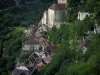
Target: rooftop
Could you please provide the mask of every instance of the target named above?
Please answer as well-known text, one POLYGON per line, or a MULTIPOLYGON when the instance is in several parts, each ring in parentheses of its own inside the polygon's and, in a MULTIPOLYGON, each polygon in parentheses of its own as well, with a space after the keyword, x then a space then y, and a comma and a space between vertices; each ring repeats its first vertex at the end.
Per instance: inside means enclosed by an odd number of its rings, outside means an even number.
POLYGON ((43 58, 43 61, 48 64, 48 62, 49 64, 52 59, 52 57, 48 55, 48 56, 43 58))
POLYGON ((31 36, 30 38, 24 41, 24 44, 30 45, 35 44, 39 44, 39 43, 38 39, 34 36, 31 36))
POLYGON ((16 67, 17 70, 29 70, 24 66, 19 66, 21 67, 16 67))

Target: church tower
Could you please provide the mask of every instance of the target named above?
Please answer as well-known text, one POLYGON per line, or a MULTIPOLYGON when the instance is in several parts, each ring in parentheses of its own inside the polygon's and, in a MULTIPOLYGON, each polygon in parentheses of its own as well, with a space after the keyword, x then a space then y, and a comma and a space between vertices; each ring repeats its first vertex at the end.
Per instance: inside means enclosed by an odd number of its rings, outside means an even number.
POLYGON ((67 0, 58 0, 58 4, 67 4, 67 0))

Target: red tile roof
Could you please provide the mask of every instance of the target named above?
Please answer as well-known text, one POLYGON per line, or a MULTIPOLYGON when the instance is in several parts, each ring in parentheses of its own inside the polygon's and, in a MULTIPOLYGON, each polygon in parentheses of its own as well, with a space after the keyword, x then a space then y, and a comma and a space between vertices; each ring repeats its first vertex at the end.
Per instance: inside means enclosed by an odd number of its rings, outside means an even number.
POLYGON ((40 67, 44 65, 43 62, 41 62, 39 63, 35 66, 40 67))
POLYGON ((42 68, 44 65, 42 61, 40 63, 36 64, 36 66, 38 70, 42 68))
POLYGON ((25 39, 24 44, 32 45, 33 44, 39 44, 39 42, 37 38, 38 37, 32 36, 30 36, 26 41, 25 39))
POLYGON ((50 9, 57 10, 65 10, 66 8, 66 4, 53 4, 50 8, 50 9))
POLYGON ((25 39, 24 44, 30 45, 39 44, 43 45, 48 46, 48 42, 46 41, 47 40, 42 37, 37 37, 33 35, 31 36, 26 40, 25 39))

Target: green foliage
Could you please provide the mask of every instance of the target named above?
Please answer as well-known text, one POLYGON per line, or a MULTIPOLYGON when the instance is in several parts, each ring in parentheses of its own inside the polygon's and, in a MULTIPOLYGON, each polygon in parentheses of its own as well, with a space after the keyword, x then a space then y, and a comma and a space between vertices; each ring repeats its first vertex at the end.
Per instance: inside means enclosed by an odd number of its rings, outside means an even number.
POLYGON ((57 0, 40 0, 43 2, 52 2, 57 0))
POLYGON ((74 7, 72 8, 78 7, 79 3, 80 5, 81 0, 68 0, 68 6, 70 7, 74 7))
POLYGON ((86 11, 87 11, 91 12, 92 10, 92 13, 96 4, 96 0, 87 0, 86 5, 86 11))
POLYGON ((14 0, 0 0, 0 9, 5 8, 12 6, 16 5, 15 4, 14 0))
POLYGON ((47 32, 48 38, 48 39, 54 43, 54 44, 58 44, 62 42, 62 40, 67 40, 68 38, 69 33, 68 26, 64 24, 62 24, 60 28, 56 29, 56 27, 53 27, 52 30, 47 32))
POLYGON ((100 52, 100 45, 99 47, 100 41, 99 43, 100 39, 100 34, 97 34, 93 36, 93 40, 92 41, 88 48, 87 55, 90 56, 97 54, 95 55, 99 56, 100 54, 99 55, 100 52))
POLYGON ((58 47, 57 52, 56 50, 53 57, 53 61, 52 59, 51 64, 48 65, 45 72, 44 71, 44 75, 53 75, 57 72, 59 71, 61 64, 64 60, 70 58, 71 56, 69 55, 71 55, 70 51, 68 47, 68 42, 64 40, 61 44, 59 48, 58 47), (60 58, 62 59, 59 59, 60 58))

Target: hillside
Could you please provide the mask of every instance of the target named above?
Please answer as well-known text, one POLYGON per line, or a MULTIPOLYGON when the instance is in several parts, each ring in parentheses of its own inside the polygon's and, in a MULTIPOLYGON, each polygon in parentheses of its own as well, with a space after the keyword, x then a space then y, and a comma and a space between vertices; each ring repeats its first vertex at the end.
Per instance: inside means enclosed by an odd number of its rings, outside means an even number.
MULTIPOLYGON (((45 37, 45 39, 52 43, 55 47, 56 46, 58 47, 52 51, 54 52, 51 53, 52 58, 51 62, 40 69, 35 71, 33 75, 100 75, 100 30, 100 0, 67 0, 68 4, 66 10, 67 11, 66 22, 65 24, 61 24, 59 28, 54 27, 46 32, 45 37), (84 14, 89 14, 84 16, 84 14)), ((13 69, 14 69, 18 59, 20 56, 21 49, 23 40, 25 40, 25 34, 22 32, 25 30, 31 25, 37 25, 40 21, 42 17, 44 11, 48 9, 52 4, 53 3, 52 1, 54 0, 32 0, 25 2, 26 0, 21 0, 24 2, 21 4, 17 7, 14 5, 7 6, 3 8, 1 8, 0 13, 0 75, 9 75, 13 69)), ((0 0, 0 1, 4 1, 2 0, 0 0)), ((0 6, 1 7, 2 7, 2 5, 0 6)), ((5 0, 7 1, 9 0, 5 0)))
MULTIPOLYGON (((3 10, 3 8, 0 10, 0 75, 9 75, 12 70, 14 69, 15 65, 16 61, 17 63, 17 58, 19 58, 21 48, 22 44, 22 42, 25 38, 25 34, 22 32, 26 29, 31 25, 33 24, 37 25, 39 22, 42 16, 42 13, 53 3, 44 3, 40 1, 42 0, 36 0, 28 2, 28 4, 22 4, 17 7, 13 5, 13 6, 6 7, 2 4, 2 8, 3 7, 5 8, 3 10)), ((3 2, 4 1, 0 0, 1 1, 0 3, 3 3, 3 2)))

